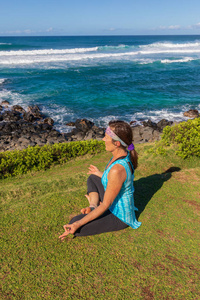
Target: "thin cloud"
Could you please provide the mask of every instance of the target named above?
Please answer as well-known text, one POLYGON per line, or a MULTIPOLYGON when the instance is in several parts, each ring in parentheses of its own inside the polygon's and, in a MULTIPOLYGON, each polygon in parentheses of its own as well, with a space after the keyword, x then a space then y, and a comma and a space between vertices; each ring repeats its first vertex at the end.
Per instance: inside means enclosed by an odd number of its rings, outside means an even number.
POLYGON ((170 30, 168 29, 173 30, 177 30, 181 29, 181 26, 179 25, 172 25, 168 26, 159 26, 158 30, 159 29, 164 30, 170 30))
POLYGON ((51 32, 55 30, 51 27, 47 29, 46 32, 51 32))
POLYGON ((54 32, 54 29, 51 27, 45 30, 39 30, 37 31, 29 29, 21 30, 15 30, 0 32, 0 34, 5 35, 27 35, 42 34, 54 32))
POLYGON ((181 26, 179 25, 171 25, 171 27, 170 25, 168 29, 176 30, 181 29, 181 26))
POLYGON ((158 26, 160 27, 153 29, 156 30, 154 29, 159 30, 164 30, 162 31, 169 30, 189 30, 200 29, 200 21, 199 23, 191 25, 185 26, 176 25, 164 26, 158 26))
POLYGON ((200 22, 194 25, 193 24, 193 28, 198 29, 200 28, 200 22))

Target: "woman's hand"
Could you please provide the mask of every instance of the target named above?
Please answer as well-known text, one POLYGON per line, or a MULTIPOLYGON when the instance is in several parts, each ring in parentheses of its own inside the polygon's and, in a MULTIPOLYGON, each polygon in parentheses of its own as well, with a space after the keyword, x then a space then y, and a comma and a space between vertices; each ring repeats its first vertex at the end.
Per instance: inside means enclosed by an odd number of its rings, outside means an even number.
POLYGON ((96 166, 92 165, 90 165, 89 168, 88 174, 92 174, 98 176, 98 177, 102 177, 103 172, 100 171, 96 166))
POLYGON ((79 227, 78 223, 76 222, 72 223, 74 224, 67 224, 63 226, 65 230, 65 232, 61 235, 59 237, 61 240, 62 242, 68 235, 69 234, 74 234, 79 227))

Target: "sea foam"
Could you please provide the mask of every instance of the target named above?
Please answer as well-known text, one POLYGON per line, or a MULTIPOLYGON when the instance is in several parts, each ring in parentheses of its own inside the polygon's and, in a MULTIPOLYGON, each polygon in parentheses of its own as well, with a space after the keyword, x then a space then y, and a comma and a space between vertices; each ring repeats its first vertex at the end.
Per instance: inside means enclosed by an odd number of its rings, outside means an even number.
POLYGON ((161 60, 161 63, 167 63, 165 64, 170 63, 182 63, 191 61, 196 60, 194 58, 190 57, 186 57, 182 59, 170 59, 172 60, 167 59, 161 60))
MULTIPOLYGON (((69 64, 75 62, 80 62, 88 65, 96 62, 100 63, 118 61, 129 61, 138 62, 139 64, 152 63, 156 61, 161 61, 162 63, 183 62, 200 59, 199 52, 200 54, 200 42, 196 41, 195 43, 183 43, 185 44, 177 43, 175 44, 167 42, 159 42, 145 45, 131 46, 120 44, 117 46, 102 46, 82 48, 62 49, 50 49, 36 50, 0 51, 0 65, 7 65, 11 67, 23 65, 33 65, 42 63, 49 67, 49 64, 63 62, 69 64), (184 57, 186 54, 195 55, 192 58, 184 57), (176 56, 171 60, 170 55, 176 56), (181 55, 181 57, 175 57, 181 55)), ((46 67, 43 64, 42 67, 46 67)))
POLYGON ((0 79, 0 85, 3 84, 6 80, 7 79, 4 78, 0 79))

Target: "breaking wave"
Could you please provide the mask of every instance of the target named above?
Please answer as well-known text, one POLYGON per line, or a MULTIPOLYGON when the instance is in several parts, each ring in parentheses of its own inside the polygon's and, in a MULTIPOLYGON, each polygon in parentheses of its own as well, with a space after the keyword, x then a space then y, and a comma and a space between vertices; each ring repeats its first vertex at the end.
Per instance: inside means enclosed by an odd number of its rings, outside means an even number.
POLYGON ((200 41, 188 43, 178 43, 174 44, 169 42, 162 42, 136 46, 130 46, 122 44, 115 46, 102 46, 83 48, 61 49, 24 50, 20 50, 16 51, 12 50, 8 51, 0 51, 0 65, 28 65, 42 63, 49 64, 47 63, 72 62, 79 61, 90 64, 96 61, 99 63, 104 62, 111 62, 115 60, 127 61, 134 61, 140 63, 146 63, 145 60, 150 62, 161 61, 162 63, 183 62, 200 59, 199 52, 200 54, 200 41), (193 57, 184 57, 188 54, 193 55, 193 57), (170 55, 176 56, 172 59, 171 59, 170 55), (182 56, 176 58, 177 56, 182 56))

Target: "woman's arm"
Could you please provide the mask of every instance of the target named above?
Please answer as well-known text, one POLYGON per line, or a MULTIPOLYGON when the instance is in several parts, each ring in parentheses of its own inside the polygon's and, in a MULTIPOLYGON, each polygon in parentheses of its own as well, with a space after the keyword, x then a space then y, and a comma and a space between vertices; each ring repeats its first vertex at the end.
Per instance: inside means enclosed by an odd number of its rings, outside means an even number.
POLYGON ((85 216, 85 217, 78 221, 71 224, 64 225, 65 232, 60 236, 58 237, 62 240, 70 233, 74 234, 78 228, 97 218, 103 214, 110 207, 114 200, 116 198, 120 191, 123 183, 126 179, 126 173, 125 168, 121 165, 118 164, 113 166, 108 174, 108 182, 103 201, 98 207, 85 216))

